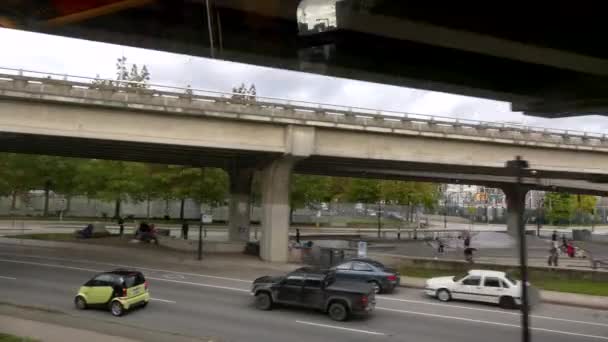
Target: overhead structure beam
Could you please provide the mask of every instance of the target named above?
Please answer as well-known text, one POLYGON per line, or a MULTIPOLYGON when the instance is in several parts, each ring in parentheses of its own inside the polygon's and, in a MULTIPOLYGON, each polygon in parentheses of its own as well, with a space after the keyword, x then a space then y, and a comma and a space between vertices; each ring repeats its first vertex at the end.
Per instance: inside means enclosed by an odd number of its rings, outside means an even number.
POLYGON ((115 13, 132 8, 140 7, 154 2, 157 0, 115 0, 117 1, 105 5, 89 8, 89 9, 46 20, 40 23, 42 26, 52 28, 80 22, 90 19, 115 13))

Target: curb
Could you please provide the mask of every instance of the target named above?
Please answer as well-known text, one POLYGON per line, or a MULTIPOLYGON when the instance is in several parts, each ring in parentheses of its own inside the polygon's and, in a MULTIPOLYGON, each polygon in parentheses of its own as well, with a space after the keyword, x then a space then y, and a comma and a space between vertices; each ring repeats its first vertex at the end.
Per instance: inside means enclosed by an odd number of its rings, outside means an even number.
MULTIPOLYGON (((540 290, 540 301, 543 303, 577 307, 600 310, 608 310, 608 297, 574 294, 540 290)), ((405 284, 400 284, 398 287, 416 289, 424 289, 424 287, 416 284, 407 283, 405 284)))

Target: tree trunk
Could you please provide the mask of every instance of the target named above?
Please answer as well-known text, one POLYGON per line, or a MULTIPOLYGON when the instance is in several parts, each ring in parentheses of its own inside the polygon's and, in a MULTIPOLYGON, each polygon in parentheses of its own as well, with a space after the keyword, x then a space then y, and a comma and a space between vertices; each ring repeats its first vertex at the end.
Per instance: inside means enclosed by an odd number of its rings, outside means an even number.
POLYGON ((147 199, 147 206, 146 211, 147 209, 146 216, 148 220, 150 218, 150 214, 151 208, 150 209, 151 203, 150 197, 148 194, 147 199))
POLYGON ((181 199, 180 208, 180 220, 183 220, 184 219, 184 215, 185 199, 183 198, 181 199))
POLYGON ((115 203, 115 207, 114 218, 119 218, 121 213, 121 202, 122 202, 120 198, 118 198, 115 203))
POLYGON ((48 216, 49 212, 49 207, 50 187, 50 182, 46 181, 48 182, 45 182, 44 195, 44 205, 43 216, 46 217, 48 216))
POLYGON ((66 198, 66 207, 64 211, 64 215, 68 213, 71 209, 72 195, 67 195, 66 198))
POLYGON ((17 192, 18 191, 12 191, 11 196, 12 196, 11 205, 11 211, 12 211, 16 210, 17 192))

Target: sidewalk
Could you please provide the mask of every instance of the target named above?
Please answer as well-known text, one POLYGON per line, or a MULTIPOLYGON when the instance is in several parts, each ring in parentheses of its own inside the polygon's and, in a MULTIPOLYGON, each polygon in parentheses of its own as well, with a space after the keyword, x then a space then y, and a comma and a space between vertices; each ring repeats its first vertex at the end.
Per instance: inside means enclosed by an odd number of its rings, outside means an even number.
POLYGON ((0 331, 6 333, 22 337, 27 337, 46 342, 82 341, 93 342, 105 342, 109 341, 120 342, 134 342, 135 340, 84 330, 46 323, 0 315, 0 331))
POLYGON ((26 307, 22 307, 0 303, 0 332, 6 333, 21 337, 29 337, 44 342, 84 341, 89 342, 134 342, 138 341, 155 342, 175 341, 180 342, 217 342, 221 340, 216 337, 193 337, 157 330, 153 326, 147 329, 135 328, 127 323, 105 318, 93 320, 87 317, 59 312, 55 312, 26 307))

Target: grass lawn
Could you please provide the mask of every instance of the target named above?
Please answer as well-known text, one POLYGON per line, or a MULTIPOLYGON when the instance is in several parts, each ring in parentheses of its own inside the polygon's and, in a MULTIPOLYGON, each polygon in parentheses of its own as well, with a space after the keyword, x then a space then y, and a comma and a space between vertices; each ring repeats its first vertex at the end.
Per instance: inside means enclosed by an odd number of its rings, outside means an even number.
MULTIPOLYGON (((560 279, 556 277, 544 276, 543 275, 531 274, 530 281, 534 286, 544 290, 600 296, 608 296, 608 287, 607 283, 581 279, 579 280, 564 279, 560 279)), ((400 267, 400 271, 401 275, 405 276, 423 278, 427 278, 443 276, 459 276, 458 272, 432 269, 428 269, 409 267, 400 267)))
POLYGON ((37 340, 25 337, 20 337, 2 333, 0 333, 0 342, 35 342, 39 340, 37 340))

